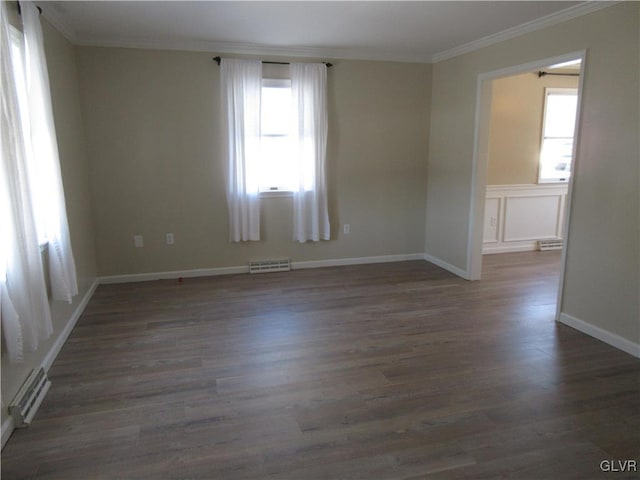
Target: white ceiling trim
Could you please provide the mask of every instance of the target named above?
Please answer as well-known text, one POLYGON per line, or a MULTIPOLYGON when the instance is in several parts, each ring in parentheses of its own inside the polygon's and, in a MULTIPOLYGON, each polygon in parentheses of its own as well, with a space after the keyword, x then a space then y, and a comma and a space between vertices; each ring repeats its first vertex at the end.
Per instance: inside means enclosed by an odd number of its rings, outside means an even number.
POLYGON ((578 17, 592 13, 619 3, 619 1, 593 1, 579 4, 540 18, 482 38, 440 53, 434 54, 431 59, 432 63, 436 63, 441 61, 450 59, 461 55, 529 33, 559 24, 578 17))
POLYGON ((145 40, 137 39, 128 41, 123 39, 116 41, 76 41, 71 43, 80 46, 89 46, 106 47, 151 49, 208 52, 214 54, 227 54, 250 55, 276 57, 317 58, 328 60, 342 59, 357 60, 389 61, 413 63, 431 63, 431 57, 427 55, 411 54, 404 52, 386 52, 378 50, 356 49, 297 47, 276 47, 252 44, 197 41, 177 41, 145 40))
POLYGON ((77 44, 77 36, 75 30, 52 8, 45 2, 41 2, 39 5, 42 10, 42 14, 50 24, 58 30, 67 40, 73 44, 77 44))
POLYGON ((461 55, 507 40, 579 17, 613 5, 620 1, 594 1, 579 4, 560 11, 465 44, 430 56, 425 54, 374 50, 367 49, 294 47, 275 47, 251 44, 182 40, 184 41, 149 39, 130 39, 122 38, 117 40, 97 41, 87 41, 80 38, 72 27, 53 8, 47 8, 47 3, 43 2, 43 16, 66 38, 74 45, 87 46, 152 49, 209 52, 219 54, 256 55, 278 57, 305 57, 310 58, 391 61, 415 63, 435 63, 461 55))

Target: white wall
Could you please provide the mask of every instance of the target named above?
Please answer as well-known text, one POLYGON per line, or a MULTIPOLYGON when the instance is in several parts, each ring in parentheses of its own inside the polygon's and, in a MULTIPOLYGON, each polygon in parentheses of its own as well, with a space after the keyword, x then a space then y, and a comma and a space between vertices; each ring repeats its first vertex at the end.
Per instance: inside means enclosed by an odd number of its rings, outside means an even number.
POLYGON ((470 233, 469 223, 471 203, 476 98, 478 75, 586 49, 583 98, 568 238, 565 283, 560 307, 565 319, 574 318, 632 346, 640 344, 639 299, 640 286, 639 197, 639 34, 640 2, 624 2, 575 19, 438 63, 433 66, 431 125, 427 196, 426 253, 442 263, 467 272, 467 249, 470 233))

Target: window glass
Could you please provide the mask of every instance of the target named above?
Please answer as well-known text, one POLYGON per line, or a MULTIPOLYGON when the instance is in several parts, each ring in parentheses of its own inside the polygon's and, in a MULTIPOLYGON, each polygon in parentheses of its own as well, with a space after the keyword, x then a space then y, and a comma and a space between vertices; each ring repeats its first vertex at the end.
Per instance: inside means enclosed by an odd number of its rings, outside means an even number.
POLYGON ((294 151, 291 133, 292 129, 292 93, 290 80, 264 79, 262 88, 260 158, 259 185, 260 191, 291 191, 294 185, 295 173, 294 151))
POLYGON ((544 131, 546 137, 558 137, 573 138, 574 134, 576 106, 577 106, 577 93, 554 93, 550 92, 547 96, 544 131))
POLYGON ((290 81, 285 81, 276 85, 271 82, 264 82, 262 90, 262 107, 261 111, 262 131, 262 135, 275 135, 288 136, 291 128, 291 110, 292 106, 291 89, 290 81))
POLYGON ((574 134, 577 106, 577 89, 546 89, 545 100, 543 134, 540 158, 539 183, 566 182, 570 178, 573 152, 574 134))

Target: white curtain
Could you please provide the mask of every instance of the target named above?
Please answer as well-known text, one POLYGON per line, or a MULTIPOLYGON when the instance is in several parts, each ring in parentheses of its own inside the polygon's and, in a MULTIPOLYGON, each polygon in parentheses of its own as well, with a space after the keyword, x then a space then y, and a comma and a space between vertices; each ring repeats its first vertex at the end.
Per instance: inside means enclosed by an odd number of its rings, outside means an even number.
POLYGON ((0 39, 1 100, 0 193, 0 318, 10 361, 21 361, 23 357, 23 345, 35 351, 39 341, 52 335, 52 327, 31 196, 26 160, 27 133, 23 129, 13 66, 9 26, 5 2, 0 2, 0 39))
POLYGON ((260 140, 260 116, 262 77, 262 62, 257 60, 221 59, 221 70, 222 105, 224 118, 222 123, 227 127, 224 133, 228 168, 226 189, 229 214, 230 240, 234 242, 247 241, 256 241, 260 239, 260 209, 259 184, 254 172, 258 171, 257 164, 259 160, 260 140))
POLYGON ((295 154, 298 170, 298 182, 293 194, 294 209, 293 230, 293 239, 298 242, 330 240, 330 228, 327 203, 327 185, 325 169, 328 122, 327 117, 327 68, 325 64, 291 63, 291 80, 293 100, 294 124, 293 129, 295 154))
POLYGON ((69 302, 78 292, 75 263, 72 251, 69 232, 52 107, 49 80, 38 8, 31 2, 21 2, 21 6, 25 45, 25 73, 31 145, 33 160, 30 164, 35 169, 29 173, 40 180, 35 182, 38 186, 36 201, 37 224, 49 243, 49 269, 53 299, 69 302))

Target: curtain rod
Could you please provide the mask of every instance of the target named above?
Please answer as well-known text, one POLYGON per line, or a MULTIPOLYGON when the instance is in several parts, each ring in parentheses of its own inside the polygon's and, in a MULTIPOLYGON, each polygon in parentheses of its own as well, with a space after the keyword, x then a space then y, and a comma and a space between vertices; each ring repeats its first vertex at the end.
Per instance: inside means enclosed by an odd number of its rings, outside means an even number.
POLYGON ((580 76, 580 74, 578 73, 554 73, 542 71, 538 71, 538 77, 549 76, 580 76))
MULTIPOLYGON (((266 61, 262 61, 263 64, 269 64, 286 65, 290 65, 290 62, 286 62, 266 61)), ((221 62, 221 57, 219 56, 215 56, 217 57, 213 57, 213 59, 219 66, 221 62)), ((325 62, 321 62, 324 63, 328 68, 332 67, 332 63, 325 62)))

